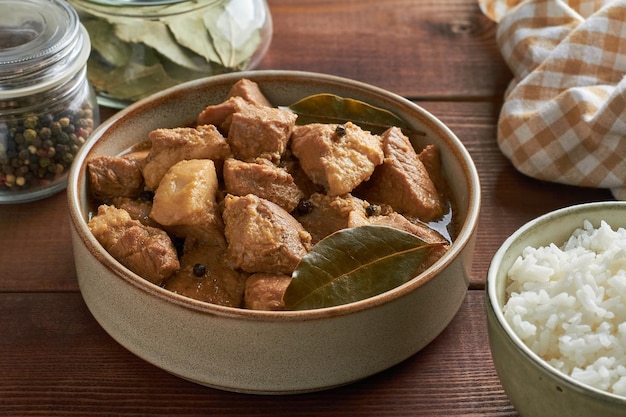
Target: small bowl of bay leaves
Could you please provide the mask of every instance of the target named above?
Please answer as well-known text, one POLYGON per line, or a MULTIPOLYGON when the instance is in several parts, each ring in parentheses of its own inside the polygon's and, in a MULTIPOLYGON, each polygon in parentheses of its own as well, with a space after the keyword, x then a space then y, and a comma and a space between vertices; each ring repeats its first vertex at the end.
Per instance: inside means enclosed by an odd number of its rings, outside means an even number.
POLYGON ((420 351, 447 327, 466 296, 480 206, 480 185, 475 165, 462 143, 443 123, 419 106, 395 94, 367 84, 331 75, 294 71, 247 71, 214 76, 180 84, 133 103, 103 123, 76 156, 67 186, 76 272, 83 298, 96 320, 117 342, 141 358, 177 376, 215 389, 258 394, 288 394, 324 390, 360 380, 398 364, 420 351))

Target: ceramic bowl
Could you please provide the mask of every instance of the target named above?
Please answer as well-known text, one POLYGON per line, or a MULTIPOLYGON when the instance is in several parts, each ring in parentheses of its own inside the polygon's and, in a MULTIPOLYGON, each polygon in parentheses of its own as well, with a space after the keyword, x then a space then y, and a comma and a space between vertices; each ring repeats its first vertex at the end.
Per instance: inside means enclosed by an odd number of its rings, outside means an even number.
POLYGON ((487 283, 487 312, 489 339, 492 355, 496 370, 505 391, 521 416, 526 417, 551 417, 555 416, 602 417, 623 416, 626 409, 626 398, 584 385, 554 368, 527 347, 515 333, 504 317, 502 309, 506 301, 505 289, 507 285, 507 272, 526 246, 539 247, 554 243, 560 247, 576 229, 582 227, 584 220, 588 220, 597 228, 603 219, 614 229, 626 226, 626 202, 612 202, 587 203, 564 208, 544 215, 524 225, 506 240, 495 254, 488 270, 487 283))
POLYGON ((76 271, 82 295, 93 316, 116 341, 141 358, 171 373, 200 384, 230 391, 270 394, 297 393, 326 389, 356 381, 393 366, 413 355, 434 339, 454 317, 466 294, 480 203, 479 179, 470 155, 459 140, 445 125, 420 107, 392 93, 358 82, 327 75, 287 71, 255 71, 216 76, 179 85, 133 104, 103 123, 76 157, 68 184, 68 196, 76 271), (155 128, 188 125, 208 105, 222 102, 234 82, 244 77, 256 81, 273 105, 288 105, 312 94, 331 93, 364 101, 393 111, 417 129, 426 133, 415 146, 431 143, 438 145, 456 207, 459 232, 449 251, 418 278, 383 294, 359 302, 322 309, 288 312, 254 311, 218 306, 180 296, 150 283, 123 267, 102 248, 87 228, 89 201, 86 188, 86 160, 97 155, 116 155, 142 140, 155 128))

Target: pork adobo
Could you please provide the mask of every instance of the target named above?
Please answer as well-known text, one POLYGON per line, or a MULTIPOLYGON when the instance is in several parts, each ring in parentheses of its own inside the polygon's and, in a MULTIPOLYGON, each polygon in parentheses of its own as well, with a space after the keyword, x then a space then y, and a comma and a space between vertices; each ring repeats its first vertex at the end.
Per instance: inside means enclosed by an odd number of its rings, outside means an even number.
POLYGON ((297 125, 297 115, 288 109, 272 107, 256 83, 242 80, 233 86, 224 103, 209 106, 197 116, 197 126, 155 129, 142 144, 125 155, 93 157, 88 163, 89 185, 97 208, 89 223, 90 229, 107 251, 129 269, 148 280, 174 292, 207 302, 234 307, 267 310, 283 310, 282 297, 300 260, 323 238, 341 229, 369 225, 390 226, 416 235, 424 242, 441 244, 428 258, 425 269, 448 250, 452 238, 429 226, 451 211, 451 203, 447 199, 438 150, 432 145, 417 153, 401 129, 393 126, 380 135, 364 130, 355 123, 316 123, 297 125))

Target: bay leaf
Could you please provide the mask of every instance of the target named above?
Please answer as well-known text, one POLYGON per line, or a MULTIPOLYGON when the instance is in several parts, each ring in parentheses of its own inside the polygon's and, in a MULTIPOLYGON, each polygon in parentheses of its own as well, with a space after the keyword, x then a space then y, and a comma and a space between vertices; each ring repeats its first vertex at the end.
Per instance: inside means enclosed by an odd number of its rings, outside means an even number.
POLYGON ((249 2, 245 0, 234 0, 224 4, 216 5, 205 12, 203 16, 204 25, 209 32, 212 39, 214 48, 220 57, 220 61, 223 66, 236 70, 243 70, 261 43, 261 28, 258 23, 265 20, 248 14, 260 12, 254 8, 250 8, 249 2))
POLYGON ((191 14, 189 13, 170 16, 160 19, 165 23, 172 33, 177 42, 202 57, 208 62, 221 63, 221 59, 215 48, 211 37, 205 26, 203 15, 199 13, 191 14))
POLYGON ((131 62, 127 66, 110 70, 104 69, 96 65, 88 64, 88 70, 90 73, 91 81, 95 89, 122 100, 134 101, 165 88, 178 84, 178 81, 169 77, 160 63, 148 66, 144 66, 136 63, 131 62))
POLYGON ((109 65, 115 67, 121 67, 128 64, 131 58, 132 50, 130 46, 126 43, 114 36, 114 26, 103 20, 92 19, 84 21, 84 25, 88 32, 90 37, 92 49, 109 65))
POLYGON ((305 255, 293 273, 291 282, 286 291, 283 299, 287 310, 297 310, 314 309, 339 305, 361 300, 377 295, 396 287, 414 278, 419 271, 431 250, 439 244, 428 244, 412 234, 391 227, 366 225, 358 227, 343 229, 334 233, 317 243, 309 253, 305 255))
POLYGON ((333 123, 342 124, 350 121, 364 129, 376 134, 380 134, 389 128, 395 126, 412 133, 425 134, 421 132, 416 132, 411 129, 404 120, 388 110, 351 98, 344 98, 333 94, 323 93, 306 97, 286 107, 298 115, 297 124, 318 123, 333 123))
POLYGON ((210 75, 215 75, 227 72, 227 69, 216 62, 212 62, 208 63, 206 69, 203 71, 195 71, 181 66, 167 59, 162 59, 161 64, 169 76, 173 79, 183 82, 192 79, 201 78, 210 75))
POLYGON ((115 33, 118 38, 126 42, 133 43, 142 43, 158 51, 161 55, 182 66, 195 71, 202 71, 204 67, 194 60, 195 55, 183 48, 178 44, 169 30, 166 24, 160 21, 146 21, 129 23, 119 23, 115 25, 115 33))

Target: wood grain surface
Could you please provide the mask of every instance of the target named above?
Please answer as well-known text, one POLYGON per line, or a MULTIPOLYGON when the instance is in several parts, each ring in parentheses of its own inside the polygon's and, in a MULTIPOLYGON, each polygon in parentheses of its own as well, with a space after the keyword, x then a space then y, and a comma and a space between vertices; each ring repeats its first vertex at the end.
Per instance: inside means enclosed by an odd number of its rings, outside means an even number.
MULTIPOLYGON (((90 314, 81 297, 74 270, 65 192, 33 203, 0 206, 0 416, 347 416, 518 416, 499 383, 491 359, 486 330, 484 283, 491 256, 506 237, 528 220, 552 210, 577 203, 613 199, 608 191, 565 186, 533 180, 516 172, 499 151, 496 140, 498 114, 511 74, 500 57, 495 40, 497 26, 482 15, 475 0, 269 0, 274 26, 273 42, 259 69, 304 70, 338 75, 376 85, 411 99, 445 122, 468 148, 481 176, 482 206, 470 286, 466 299, 455 319, 441 335, 421 352, 385 372, 346 386, 318 393, 284 396, 258 396, 230 393, 203 387, 173 376, 134 356, 109 337, 90 314)), ((116 111, 102 108, 104 119, 116 111)))

